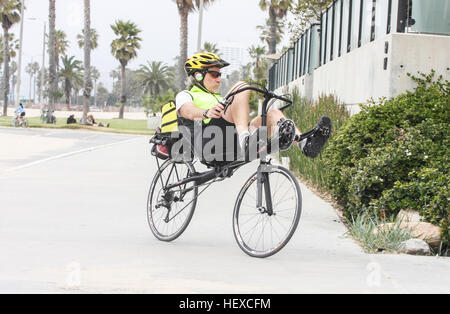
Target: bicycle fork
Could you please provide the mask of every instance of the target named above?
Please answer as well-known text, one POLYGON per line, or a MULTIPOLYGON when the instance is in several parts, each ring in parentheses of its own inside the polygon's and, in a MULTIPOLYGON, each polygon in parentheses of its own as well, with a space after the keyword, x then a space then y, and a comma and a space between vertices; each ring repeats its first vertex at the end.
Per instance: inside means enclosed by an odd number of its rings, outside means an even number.
POLYGON ((273 208, 271 193, 270 181, 269 180, 270 166, 265 164, 261 164, 258 169, 257 176, 257 198, 256 203, 257 201, 256 207, 262 214, 266 213, 270 216, 274 215, 273 208), (263 206, 263 188, 264 190, 266 207, 263 206))

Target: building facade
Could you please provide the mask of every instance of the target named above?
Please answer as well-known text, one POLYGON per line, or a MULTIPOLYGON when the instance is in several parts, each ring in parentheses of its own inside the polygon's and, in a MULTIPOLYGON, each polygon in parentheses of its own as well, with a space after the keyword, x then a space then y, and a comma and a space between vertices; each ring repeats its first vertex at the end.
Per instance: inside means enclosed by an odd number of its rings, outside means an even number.
POLYGON ((226 75, 230 75, 234 71, 240 71, 241 67, 245 62, 246 56, 246 51, 242 44, 235 43, 219 43, 220 56, 225 60, 230 63, 230 66, 223 69, 222 72, 226 75))
POLYGON ((394 97, 405 91, 413 88, 414 84, 406 73, 416 74, 418 72, 429 73, 432 69, 450 81, 450 0, 336 0, 322 13, 320 23, 314 24, 296 41, 294 46, 285 52, 269 71, 269 86, 271 90, 282 91, 296 87, 301 95, 311 100, 315 100, 322 94, 335 94, 341 102, 348 104, 353 112, 358 110, 358 104, 382 97, 394 97))

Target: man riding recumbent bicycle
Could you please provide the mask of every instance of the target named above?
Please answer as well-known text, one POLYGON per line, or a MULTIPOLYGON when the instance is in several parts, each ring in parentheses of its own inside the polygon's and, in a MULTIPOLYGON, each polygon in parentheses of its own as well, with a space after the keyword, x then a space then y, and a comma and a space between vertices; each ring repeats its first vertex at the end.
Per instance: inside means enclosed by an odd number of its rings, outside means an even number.
POLYGON ((324 115, 312 130, 303 134, 297 129, 293 121, 286 118, 282 111, 292 105, 292 101, 285 97, 277 95, 263 87, 256 87, 243 82, 237 83, 224 98, 217 93, 221 83, 221 69, 230 64, 211 53, 203 52, 194 55, 185 62, 185 71, 193 82, 190 90, 179 92, 175 101, 163 106, 161 128, 149 142, 153 144, 152 153, 156 158, 158 170, 151 184, 147 204, 148 221, 152 232, 161 241, 172 241, 179 237, 187 227, 192 217, 199 197, 212 183, 221 181, 232 176, 236 170, 254 160, 259 159, 260 164, 257 170, 244 184, 236 200, 233 216, 233 229, 236 240, 241 249, 247 254, 254 257, 267 257, 276 253, 286 245, 296 230, 300 218, 302 201, 300 187, 294 175, 286 168, 276 165, 272 165, 268 155, 275 152, 289 150, 294 144, 305 156, 316 158, 331 135, 331 120, 324 115), (249 122, 249 96, 252 91, 262 94, 264 98, 261 115, 249 122), (197 159, 210 169, 201 173, 197 172, 194 166, 197 159), (280 101, 285 104, 278 109, 270 109, 274 101, 280 101), (160 159, 165 160, 161 165, 160 159))

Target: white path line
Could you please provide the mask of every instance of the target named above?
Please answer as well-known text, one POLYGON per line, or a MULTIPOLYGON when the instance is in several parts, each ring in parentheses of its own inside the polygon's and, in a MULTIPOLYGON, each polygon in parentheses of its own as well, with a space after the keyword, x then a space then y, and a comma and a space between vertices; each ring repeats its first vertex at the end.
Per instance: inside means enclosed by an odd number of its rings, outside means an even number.
POLYGON ((46 158, 15 167, 6 169, 2 171, 0 169, 0 175, 20 170, 34 166, 43 163, 63 158, 86 152, 92 151, 104 148, 115 145, 117 145, 136 140, 138 140, 138 138, 131 138, 133 139, 129 139, 122 141, 106 144, 100 145, 79 150, 61 154, 54 156, 46 158))

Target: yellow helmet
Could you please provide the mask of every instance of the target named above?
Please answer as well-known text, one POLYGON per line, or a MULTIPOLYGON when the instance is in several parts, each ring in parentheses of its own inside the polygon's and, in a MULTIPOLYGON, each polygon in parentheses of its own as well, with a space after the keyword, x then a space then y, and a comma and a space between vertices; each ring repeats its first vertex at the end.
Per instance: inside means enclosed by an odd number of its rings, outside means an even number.
POLYGON ((185 70, 188 75, 192 75, 196 72, 200 72, 207 69, 211 67, 217 67, 221 68, 231 65, 219 57, 215 54, 208 52, 202 52, 195 54, 186 60, 185 64, 185 70))

